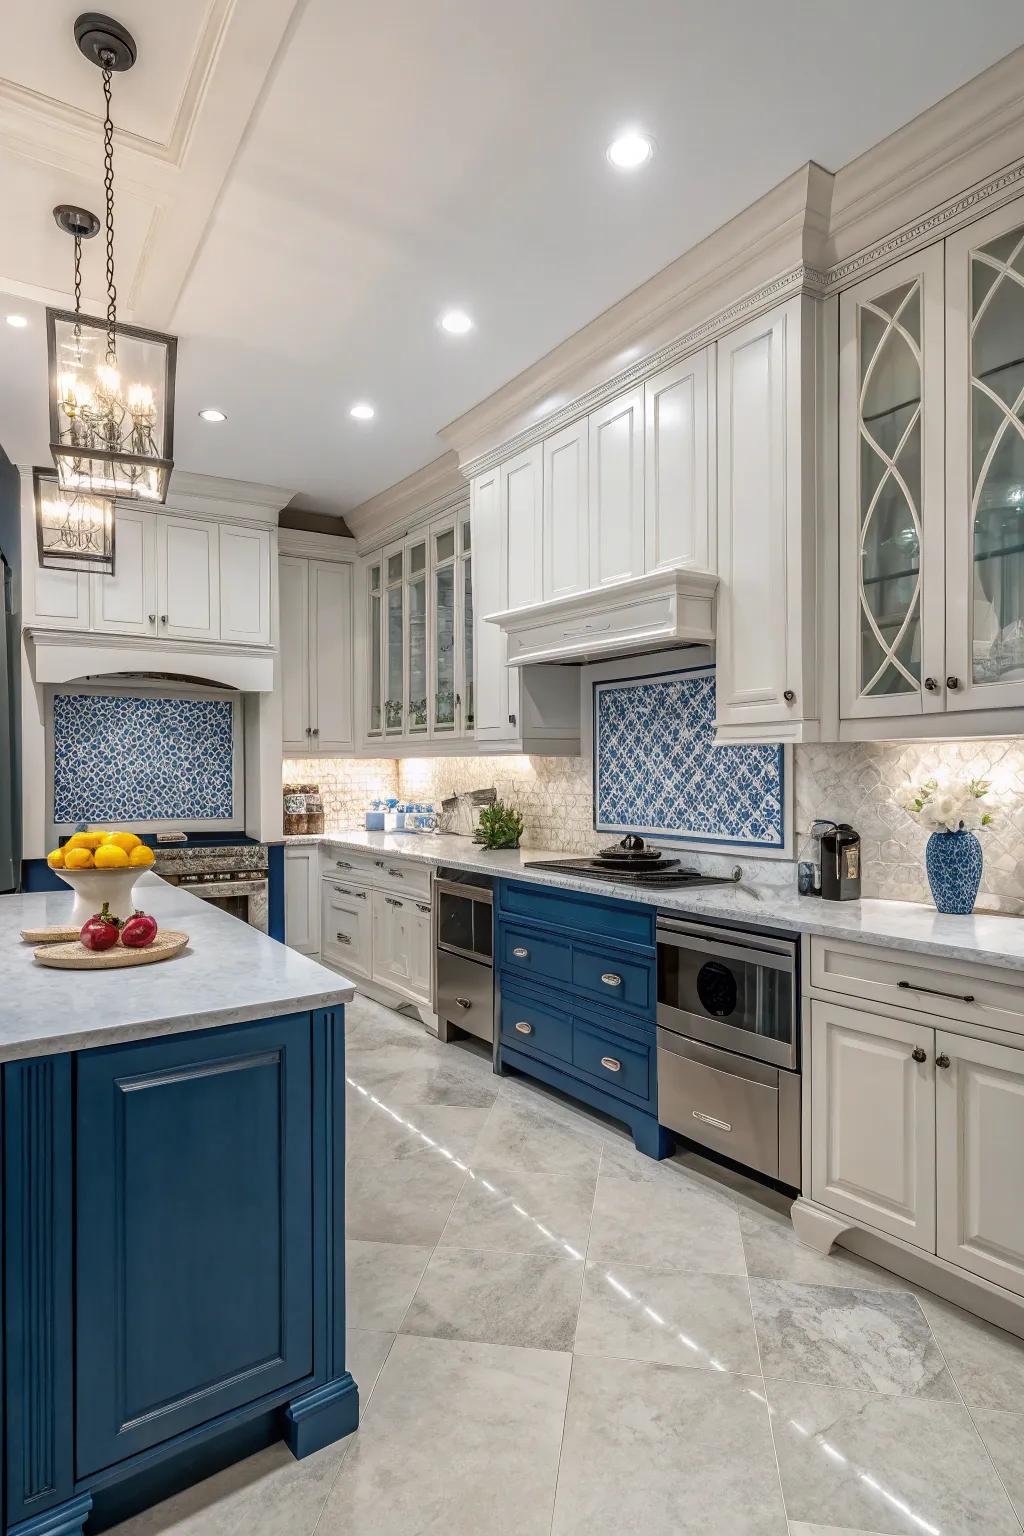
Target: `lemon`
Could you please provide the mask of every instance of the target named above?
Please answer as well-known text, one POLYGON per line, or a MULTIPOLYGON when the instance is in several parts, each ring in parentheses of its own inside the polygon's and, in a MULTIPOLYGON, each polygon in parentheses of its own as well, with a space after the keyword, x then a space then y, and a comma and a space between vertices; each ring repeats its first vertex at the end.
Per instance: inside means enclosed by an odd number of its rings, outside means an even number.
POLYGON ((94 863, 93 853, 89 848, 80 846, 66 847, 64 861, 64 867, 69 870, 79 870, 93 867, 94 863))
POLYGON ((151 848, 141 842, 128 853, 127 861, 130 866, 137 867, 147 867, 153 864, 155 856, 151 848))
POLYGON ((94 856, 94 861, 96 869, 115 869, 128 867, 129 855, 123 848, 112 843, 105 843, 96 849, 94 856))
POLYGON ((129 854, 134 849, 141 845, 141 839, 134 833, 123 831, 115 831, 107 834, 105 840, 106 845, 113 845, 129 854))
POLYGON ((65 861, 65 849, 62 847, 52 850, 47 856, 47 860, 49 867, 56 869, 64 867, 65 861))
POLYGON ((89 831, 87 832, 78 832, 73 834, 66 845, 66 849, 82 849, 93 851, 104 841, 104 833, 89 831))

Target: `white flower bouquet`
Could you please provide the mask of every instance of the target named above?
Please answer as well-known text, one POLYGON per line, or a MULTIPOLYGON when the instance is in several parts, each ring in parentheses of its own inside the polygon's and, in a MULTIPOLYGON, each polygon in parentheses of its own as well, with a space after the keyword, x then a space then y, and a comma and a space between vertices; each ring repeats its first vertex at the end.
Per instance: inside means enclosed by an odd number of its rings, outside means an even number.
POLYGON ((905 784, 896 792, 895 801, 909 813, 915 815, 928 832, 946 832, 975 831, 992 824, 994 816, 980 804, 992 788, 988 780, 974 779, 941 785, 933 778, 919 785, 905 784))

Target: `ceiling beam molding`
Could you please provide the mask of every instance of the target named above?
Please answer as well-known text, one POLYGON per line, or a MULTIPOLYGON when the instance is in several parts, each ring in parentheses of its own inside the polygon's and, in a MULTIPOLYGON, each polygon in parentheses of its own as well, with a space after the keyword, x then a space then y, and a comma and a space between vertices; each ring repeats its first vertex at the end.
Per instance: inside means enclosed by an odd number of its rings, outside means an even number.
POLYGON ((412 527, 453 510, 468 501, 468 486, 459 466, 458 455, 450 451, 345 514, 345 519, 361 551, 399 538, 412 527))

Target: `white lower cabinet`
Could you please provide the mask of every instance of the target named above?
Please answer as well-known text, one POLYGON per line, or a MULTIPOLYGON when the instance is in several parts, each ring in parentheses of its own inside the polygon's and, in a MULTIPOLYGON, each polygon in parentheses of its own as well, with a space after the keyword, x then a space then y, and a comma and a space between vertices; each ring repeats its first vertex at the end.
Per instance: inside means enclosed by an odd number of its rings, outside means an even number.
POLYGON ((319 848, 315 845, 301 847, 286 847, 284 864, 285 882, 285 940, 288 946, 308 955, 318 954, 321 948, 319 874, 319 848))
POLYGON ((1024 1296, 1024 1199, 1021 1192, 1021 1175, 1024 1168, 1024 1050, 940 1031, 936 1035, 937 1062, 936 1089, 937 1246, 938 1256, 1024 1296))
POLYGON ((408 899, 395 896, 381 890, 374 890, 372 894, 373 912, 373 952, 372 977, 375 982, 403 993, 414 993, 413 948, 413 917, 416 904, 408 899))
POLYGON ((321 949, 322 957, 354 977, 370 977, 372 969, 372 892, 367 888, 358 887, 327 878, 322 881, 321 949))
POLYGON ((811 1005, 812 1033, 812 1199, 871 1227, 933 1252, 935 1248, 935 1030, 896 1016, 882 1017, 862 1010, 815 1000, 811 1005))

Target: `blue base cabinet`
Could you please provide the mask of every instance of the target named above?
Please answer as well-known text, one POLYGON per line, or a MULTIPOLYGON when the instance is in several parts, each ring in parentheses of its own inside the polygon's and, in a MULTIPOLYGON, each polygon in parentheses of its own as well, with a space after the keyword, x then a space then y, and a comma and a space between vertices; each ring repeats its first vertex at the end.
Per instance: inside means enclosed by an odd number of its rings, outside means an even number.
POLYGON ((516 1069, 576 1097, 629 1125, 638 1149, 657 1159, 670 1155, 675 1138, 657 1122, 656 985, 655 911, 643 905, 535 885, 499 882, 495 952, 497 973, 496 1070, 516 1069))
POLYGON ((33 1536, 98 1529, 272 1438, 284 1438, 296 1456, 307 1455, 357 1427, 358 1395, 344 1359, 344 1014, 340 1008, 4 1065, 4 1533, 33 1536))

